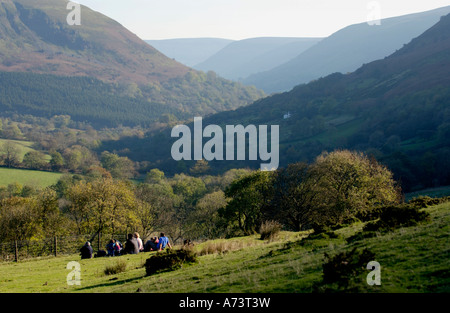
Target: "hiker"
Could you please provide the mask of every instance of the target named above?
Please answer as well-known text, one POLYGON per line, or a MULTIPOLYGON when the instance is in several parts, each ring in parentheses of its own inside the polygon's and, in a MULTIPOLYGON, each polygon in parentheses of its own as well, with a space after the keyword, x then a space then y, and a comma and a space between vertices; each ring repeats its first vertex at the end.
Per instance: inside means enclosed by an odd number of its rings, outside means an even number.
POLYGON ((158 249, 158 245, 159 241, 157 237, 152 237, 151 239, 146 242, 144 249, 145 252, 153 251, 157 251, 158 249))
POLYGON ((161 232, 160 235, 159 241, 157 245, 157 249, 160 251, 164 250, 166 247, 167 245, 170 249, 172 248, 169 241, 168 236, 167 238, 163 232, 161 232))
POLYGON ((138 243, 136 239, 137 238, 134 238, 133 234, 128 234, 128 238, 125 244, 124 253, 127 254, 139 254, 138 243))
POLYGON ((87 241, 84 246, 80 249, 81 257, 81 259, 88 259, 92 258, 93 254, 93 249, 89 241, 87 241))
POLYGON ((134 235, 134 239, 135 237, 138 243, 138 249, 141 253, 144 249, 142 239, 140 237, 139 233, 135 232, 134 235))
POLYGON ((113 239, 111 239, 107 245, 106 247, 108 255, 109 256, 114 256, 115 254, 115 240, 113 239))

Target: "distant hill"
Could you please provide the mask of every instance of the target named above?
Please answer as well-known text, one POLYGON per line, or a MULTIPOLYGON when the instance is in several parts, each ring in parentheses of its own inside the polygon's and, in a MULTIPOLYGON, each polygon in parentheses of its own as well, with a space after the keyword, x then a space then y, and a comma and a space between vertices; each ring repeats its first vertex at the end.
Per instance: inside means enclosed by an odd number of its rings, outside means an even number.
POLYGON ((165 55, 187 66, 192 67, 202 62, 222 49, 229 44, 233 42, 233 40, 218 38, 181 38, 179 39, 151 40, 144 40, 149 44, 165 55))
POLYGON ((243 80, 244 84, 254 85, 268 93, 287 91, 300 84, 337 72, 345 73, 354 71, 365 63, 385 57, 396 51, 430 27, 439 21, 439 17, 450 13, 450 6, 430 11, 391 18, 381 20, 381 25, 371 26, 367 23, 351 25, 331 35, 289 61, 277 67, 262 73, 255 74, 243 80))
POLYGON ((115 21, 84 6, 81 7, 81 26, 68 26, 66 19, 69 12, 66 0, 5 0, 0 2, 0 95, 0 112, 47 116, 51 114, 71 114, 75 120, 89 121, 100 127, 117 125, 121 123, 132 125, 170 119, 182 119, 196 115, 204 115, 245 105, 264 95, 261 91, 219 78, 213 74, 208 75, 194 70, 165 56, 115 21), (138 113, 139 119, 134 118, 138 113))
POLYGON ((268 70, 286 62, 317 43, 322 39, 320 38, 261 37, 263 38, 254 38, 236 41, 231 43, 203 62, 194 66, 197 70, 207 71, 212 70, 224 78, 236 80, 242 79, 252 74, 268 70))
MULTIPOLYGON (((367 64, 350 74, 336 73, 308 84, 298 86, 289 92, 278 94, 259 100, 252 104, 232 111, 215 114, 204 119, 203 126, 214 124, 221 125, 280 125, 280 166, 299 161, 311 161, 324 150, 347 149, 363 151, 374 156, 393 170, 396 179, 400 180, 405 191, 418 190, 428 187, 450 184, 450 107, 450 52, 450 13, 421 35, 390 56, 367 64), (285 119, 284 115, 289 112, 291 117, 285 119)), ((138 159, 148 160, 169 173, 188 170, 194 162, 175 162, 170 155, 170 130, 142 139, 128 139, 124 142, 104 143, 103 147, 112 150, 117 145, 131 149, 128 156, 138 159)), ((210 165, 213 172, 235 167, 259 167, 260 161, 253 162, 212 161, 210 165)))
POLYGON ((63 0, 5 0, 0 3, 0 36, 2 43, 0 47, 0 71, 16 72, 23 71, 69 76, 88 76, 111 82, 121 82, 132 81, 138 83, 145 83, 166 80, 184 75, 189 72, 189 68, 171 60, 155 49, 148 45, 117 22, 84 6, 81 9, 81 26, 68 26, 66 19, 70 11, 66 9, 67 1, 63 0))

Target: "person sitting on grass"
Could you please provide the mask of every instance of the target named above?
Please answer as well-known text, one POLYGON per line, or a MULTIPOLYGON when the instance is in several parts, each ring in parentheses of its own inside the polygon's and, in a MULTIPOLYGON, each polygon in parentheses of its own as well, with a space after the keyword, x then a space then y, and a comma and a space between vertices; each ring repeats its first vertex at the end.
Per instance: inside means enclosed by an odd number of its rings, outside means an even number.
POLYGON ((152 237, 151 239, 146 242, 144 249, 145 252, 153 251, 157 251, 158 249, 158 245, 159 241, 157 237, 152 237))
POLYGON ((135 232, 133 235, 136 240, 137 240, 138 244, 138 248, 141 253, 144 249, 143 243, 141 238, 140 237, 139 233, 135 232))
POLYGON ((137 240, 134 238, 133 234, 128 234, 128 238, 125 244, 124 253, 125 254, 137 254, 139 253, 138 244, 137 240))
POLYGON ((88 259, 92 258, 93 254, 93 249, 89 241, 87 241, 84 246, 80 249, 81 255, 81 259, 88 259))
POLYGON ((164 250, 168 245, 169 249, 172 249, 171 245, 169 241, 168 236, 167 238, 163 232, 161 232, 160 235, 159 242, 157 246, 157 249, 160 251, 164 250))
POLYGON ((114 256, 114 251, 115 243, 114 239, 111 239, 107 245, 106 247, 108 254, 108 256, 114 256))
POLYGON ((123 251, 123 247, 121 243, 116 239, 114 239, 115 244, 114 245, 114 255, 116 256, 120 256, 121 254, 122 249, 123 251))

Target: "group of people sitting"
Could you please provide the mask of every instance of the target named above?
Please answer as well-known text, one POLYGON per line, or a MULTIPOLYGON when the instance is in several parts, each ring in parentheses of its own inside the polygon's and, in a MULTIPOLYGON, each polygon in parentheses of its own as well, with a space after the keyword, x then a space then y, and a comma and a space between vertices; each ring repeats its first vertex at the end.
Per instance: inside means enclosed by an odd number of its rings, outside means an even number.
MULTIPOLYGON (((97 256, 117 256, 127 254, 137 254, 141 252, 158 251, 162 251, 167 247, 171 249, 172 247, 169 241, 168 237, 166 237, 164 233, 160 232, 160 237, 153 237, 149 240, 144 245, 142 240, 137 232, 133 234, 128 234, 128 238, 124 247, 121 242, 116 239, 111 239, 106 247, 106 251, 98 251, 97 256)), ((88 240, 80 250, 82 260, 83 259, 93 258, 93 248, 88 240)))

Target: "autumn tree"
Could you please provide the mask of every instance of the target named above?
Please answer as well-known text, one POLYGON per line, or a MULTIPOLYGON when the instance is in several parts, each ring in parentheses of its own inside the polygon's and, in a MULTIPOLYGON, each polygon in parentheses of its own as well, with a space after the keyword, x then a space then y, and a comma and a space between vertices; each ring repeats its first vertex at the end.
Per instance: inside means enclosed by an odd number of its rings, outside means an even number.
POLYGON ((126 182, 103 178, 90 182, 81 181, 69 189, 67 193, 67 198, 71 204, 69 209, 69 213, 75 222, 80 234, 88 233, 92 234, 105 233, 116 234, 120 231, 124 231, 128 227, 132 228, 136 227, 137 219, 135 210, 136 202, 133 191, 126 182))
POLYGON ((24 240, 30 239, 34 236, 42 234, 42 226, 39 222, 38 214, 35 203, 35 199, 31 198, 14 197, 3 199, 0 203, 0 237, 3 241, 24 240))
POLYGON ((315 216, 316 223, 337 224, 342 222, 358 213, 364 212, 376 206, 395 204, 400 201, 400 193, 397 185, 393 178, 393 174, 384 166, 378 163, 375 159, 371 159, 362 153, 344 150, 327 153, 322 153, 311 166, 309 170, 309 176, 316 180, 315 184, 311 185, 312 191, 321 195, 316 199, 315 204, 316 209, 315 216))

